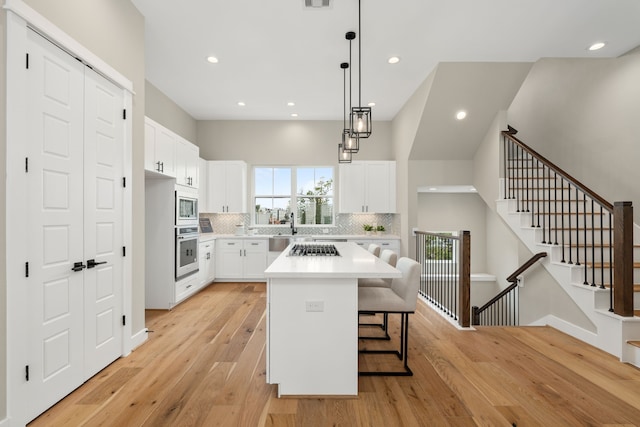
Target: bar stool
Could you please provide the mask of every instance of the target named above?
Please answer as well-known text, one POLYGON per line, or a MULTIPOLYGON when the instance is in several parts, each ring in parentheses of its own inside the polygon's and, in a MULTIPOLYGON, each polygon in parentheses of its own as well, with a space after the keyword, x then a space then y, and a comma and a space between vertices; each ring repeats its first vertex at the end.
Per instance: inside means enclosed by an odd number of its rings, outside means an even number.
MULTIPOLYGON (((381 287, 390 288, 393 280, 389 278, 384 279, 382 278, 360 278, 358 281, 358 287, 381 287)), ((387 330, 388 318, 388 314, 383 314, 383 318, 381 323, 359 323, 359 326, 373 326, 380 327, 385 333, 385 335, 380 337, 366 337, 370 339, 379 339, 390 340, 387 330)), ((391 266, 396 267, 397 261, 397 254, 393 251, 385 248, 380 255, 380 259, 386 262, 391 266)), ((367 315, 375 315, 375 313, 361 313, 367 315)))
POLYGON ((377 257, 379 257, 381 248, 379 245, 373 243, 369 245, 368 250, 370 252, 377 257))
MULTIPOLYGON (((394 278, 390 288, 382 287, 358 287, 358 311, 366 313, 370 312, 388 314, 397 313, 401 315, 400 350, 359 350, 360 353, 395 354, 403 363, 404 371, 390 371, 358 372, 362 376, 381 376, 385 375, 396 376, 413 376, 412 372, 408 365, 408 348, 409 314, 415 312, 420 281, 420 264, 410 258, 402 257, 397 261, 397 267, 402 273, 402 278, 394 278)), ((358 337, 364 339, 369 337, 358 337)))

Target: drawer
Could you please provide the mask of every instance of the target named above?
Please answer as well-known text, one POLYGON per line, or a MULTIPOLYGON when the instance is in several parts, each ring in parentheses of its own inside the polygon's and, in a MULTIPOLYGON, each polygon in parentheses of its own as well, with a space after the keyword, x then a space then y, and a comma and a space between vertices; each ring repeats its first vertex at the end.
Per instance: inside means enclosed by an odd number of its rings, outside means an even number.
POLYGON ((225 239, 221 239, 217 240, 217 246, 221 249, 241 249, 243 246, 243 241, 238 239, 237 240, 225 239))
POLYGON ((175 297, 176 303, 180 301, 189 295, 197 290, 199 282, 199 274, 196 273, 176 283, 175 292, 175 297))
POLYGON ((246 249, 250 249, 263 250, 267 251, 268 244, 268 240, 264 239, 257 239, 255 240, 245 240, 244 244, 244 248, 246 249))

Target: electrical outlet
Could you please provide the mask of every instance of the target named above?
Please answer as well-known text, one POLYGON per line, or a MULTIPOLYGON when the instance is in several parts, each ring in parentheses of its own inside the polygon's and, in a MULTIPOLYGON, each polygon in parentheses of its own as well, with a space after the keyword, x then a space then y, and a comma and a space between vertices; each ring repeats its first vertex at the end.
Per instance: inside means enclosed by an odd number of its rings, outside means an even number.
POLYGON ((324 310, 324 301, 306 301, 306 311, 309 312, 323 312, 324 310))

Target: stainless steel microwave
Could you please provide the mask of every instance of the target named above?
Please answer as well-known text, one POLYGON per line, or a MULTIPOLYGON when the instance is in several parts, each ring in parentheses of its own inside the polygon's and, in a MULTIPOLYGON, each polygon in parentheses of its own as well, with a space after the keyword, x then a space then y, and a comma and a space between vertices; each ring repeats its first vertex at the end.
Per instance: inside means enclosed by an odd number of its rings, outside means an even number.
POLYGON ((197 224, 198 220, 198 200, 196 195, 179 191, 176 191, 175 203, 176 207, 176 218, 175 225, 188 225, 197 224))

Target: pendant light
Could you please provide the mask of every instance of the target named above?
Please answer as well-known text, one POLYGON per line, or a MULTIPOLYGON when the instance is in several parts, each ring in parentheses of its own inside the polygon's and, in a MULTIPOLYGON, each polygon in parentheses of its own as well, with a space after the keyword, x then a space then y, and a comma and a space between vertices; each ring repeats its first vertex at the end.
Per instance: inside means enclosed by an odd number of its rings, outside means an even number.
POLYGON ((343 70, 343 123, 342 142, 338 146, 338 159, 339 163, 351 163, 352 159, 352 152, 351 148, 347 149, 348 145, 350 148, 352 143, 352 139, 349 133, 349 129, 346 128, 346 106, 345 108, 346 100, 346 69, 349 68, 349 63, 340 63, 341 70, 342 68, 343 70))
POLYGON ((346 68, 349 68, 349 111, 352 107, 351 101, 352 97, 352 93, 351 89, 352 85, 351 74, 352 67, 350 67, 351 61, 351 42, 357 35, 353 32, 346 32, 345 37, 349 42, 349 63, 341 63, 341 67, 344 72, 344 78, 343 111, 343 127, 342 140, 343 150, 353 153, 357 153, 359 150, 359 136, 353 135, 350 130, 346 125, 346 68))
POLYGON ((362 106, 362 66, 361 43, 362 39, 361 24, 361 0, 358 0, 358 18, 359 44, 358 54, 359 56, 359 80, 359 106, 351 108, 350 123, 350 131, 352 136, 357 136, 360 138, 367 138, 371 135, 372 129, 372 111, 371 107, 362 106))

